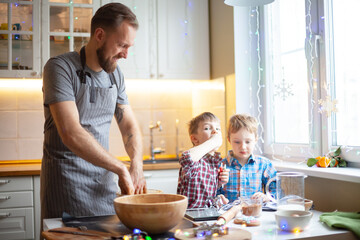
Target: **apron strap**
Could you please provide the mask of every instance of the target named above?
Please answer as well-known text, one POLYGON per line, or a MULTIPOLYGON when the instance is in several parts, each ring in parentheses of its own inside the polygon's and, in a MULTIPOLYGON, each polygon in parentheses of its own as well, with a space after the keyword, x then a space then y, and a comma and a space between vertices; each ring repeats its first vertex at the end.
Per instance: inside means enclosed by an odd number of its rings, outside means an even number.
POLYGON ((90 73, 85 71, 86 57, 85 50, 85 46, 83 46, 80 51, 80 57, 81 61, 82 69, 76 71, 80 79, 81 83, 86 83, 86 76, 87 76, 91 79, 90 96, 90 103, 95 103, 96 98, 94 82, 92 78, 90 73))
MULTIPOLYGON (((95 103, 96 99, 95 88, 94 80, 92 78, 90 73, 85 71, 86 58, 85 47, 86 46, 83 46, 80 51, 80 57, 82 68, 81 70, 77 70, 76 72, 78 76, 80 79, 81 83, 86 83, 86 76, 87 76, 91 79, 90 96, 90 103, 95 103)), ((111 86, 112 85, 116 84, 114 73, 110 73, 109 76, 111 82, 111 86)))

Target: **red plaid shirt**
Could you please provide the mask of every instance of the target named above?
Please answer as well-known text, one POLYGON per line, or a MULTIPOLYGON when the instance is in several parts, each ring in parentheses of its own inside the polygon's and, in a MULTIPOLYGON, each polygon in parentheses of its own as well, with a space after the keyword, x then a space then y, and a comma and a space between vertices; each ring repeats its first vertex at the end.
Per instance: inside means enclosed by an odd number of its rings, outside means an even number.
POLYGON ((212 198, 216 196, 216 192, 218 187, 218 166, 221 159, 220 153, 216 152, 213 156, 209 154, 207 154, 204 156, 197 162, 192 161, 189 151, 184 151, 179 161, 181 166, 179 173, 178 185, 177 189, 177 193, 188 197, 188 208, 201 208, 206 206, 206 201, 208 198, 212 198))

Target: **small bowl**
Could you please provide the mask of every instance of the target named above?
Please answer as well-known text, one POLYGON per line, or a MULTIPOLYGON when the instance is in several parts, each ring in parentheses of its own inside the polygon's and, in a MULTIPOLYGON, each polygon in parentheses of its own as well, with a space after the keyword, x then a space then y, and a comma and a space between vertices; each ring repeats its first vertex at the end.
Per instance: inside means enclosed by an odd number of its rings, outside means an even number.
POLYGON ((300 205, 304 204, 305 211, 309 211, 313 205, 313 201, 309 199, 290 199, 286 201, 289 203, 302 204, 300 205))
MULTIPOLYGON (((163 191, 161 190, 151 189, 147 189, 147 192, 144 194, 156 194, 163 193, 163 191)), ((116 193, 117 197, 124 196, 128 196, 126 195, 121 194, 121 189, 120 191, 116 193)))
POLYGON ((309 211, 288 210, 287 211, 283 210, 284 211, 279 211, 275 212, 275 217, 278 228, 285 231, 292 231, 296 232, 298 231, 302 231, 306 228, 310 221, 313 215, 313 213, 309 211))
POLYGON ((130 195, 118 197, 114 200, 114 205, 117 216, 124 225, 130 229, 136 228, 151 234, 157 234, 164 233, 176 226, 183 218, 187 208, 188 200, 186 196, 174 194, 141 194, 137 195, 130 195))

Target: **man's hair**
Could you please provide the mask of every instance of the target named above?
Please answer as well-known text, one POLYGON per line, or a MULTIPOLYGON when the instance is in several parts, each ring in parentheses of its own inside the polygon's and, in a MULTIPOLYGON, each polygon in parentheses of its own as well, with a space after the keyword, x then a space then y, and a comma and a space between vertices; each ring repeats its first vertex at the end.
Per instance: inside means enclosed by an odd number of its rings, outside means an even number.
POLYGON ((205 121, 216 121, 220 122, 220 120, 213 114, 209 112, 203 112, 203 113, 193 118, 188 124, 189 128, 188 129, 189 135, 196 134, 198 129, 199 123, 205 121))
POLYGON ((256 139, 258 138, 258 132, 257 134, 258 128, 258 121, 253 117, 249 115, 245 114, 235 114, 229 119, 228 126, 228 130, 227 135, 228 133, 228 138, 230 138, 230 134, 238 132, 241 128, 244 128, 249 132, 254 134, 256 139))
POLYGON ((91 21, 91 37, 95 33, 96 28, 101 28, 106 31, 112 29, 114 29, 119 26, 125 21, 129 23, 133 27, 138 30, 138 22, 135 14, 126 6, 120 3, 109 3, 99 8, 96 12, 91 21))

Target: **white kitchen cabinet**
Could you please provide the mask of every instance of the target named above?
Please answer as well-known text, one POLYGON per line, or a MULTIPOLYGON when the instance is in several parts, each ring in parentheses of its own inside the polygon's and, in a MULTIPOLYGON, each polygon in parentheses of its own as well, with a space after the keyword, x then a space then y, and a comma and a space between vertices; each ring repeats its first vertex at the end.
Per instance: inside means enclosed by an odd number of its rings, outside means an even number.
POLYGON ((110 2, 120 2, 126 5, 136 14, 139 23, 139 27, 135 41, 135 45, 129 49, 128 58, 119 60, 119 65, 123 72, 126 78, 145 79, 209 79, 209 35, 208 12, 208 0, 202 0, 115 0, 104 0, 103 4, 110 2))
POLYGON ((44 66, 49 58, 74 50, 79 51, 82 46, 87 44, 90 37, 90 30, 91 19, 100 5, 100 1, 88 0, 75 1, 73 0, 59 0, 55 1, 51 0, 41 0, 42 14, 41 22, 42 42, 42 67, 44 66))
POLYGON ((177 190, 178 179, 179 169, 167 169, 165 170, 145 170, 144 173, 148 189, 162 190, 164 192, 162 193, 176 194, 177 190))
POLYGON ((32 78, 40 76, 41 59, 40 54, 40 1, 28 1, 9 0, 0 2, 0 76, 14 78, 32 77, 32 78))
POLYGON ((0 180, 0 239, 34 239, 34 220, 33 181, 32 176, 27 176, 23 177, 1 177, 0 180))

